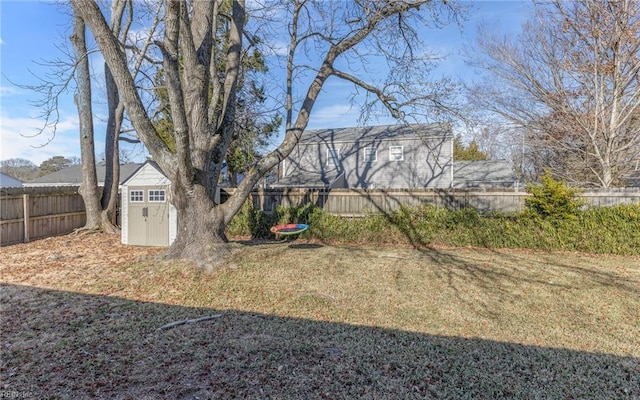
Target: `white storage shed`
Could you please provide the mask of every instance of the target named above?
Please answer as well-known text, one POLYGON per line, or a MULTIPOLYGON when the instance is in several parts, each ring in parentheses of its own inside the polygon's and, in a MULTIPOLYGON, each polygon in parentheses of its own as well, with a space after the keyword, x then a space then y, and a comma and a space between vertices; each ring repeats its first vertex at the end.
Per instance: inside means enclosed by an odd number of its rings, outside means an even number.
POLYGON ((122 244, 145 246, 168 246, 174 241, 177 233, 177 211, 169 201, 171 183, 154 161, 148 161, 143 164, 126 180, 120 186, 122 199, 121 204, 121 240, 122 244))

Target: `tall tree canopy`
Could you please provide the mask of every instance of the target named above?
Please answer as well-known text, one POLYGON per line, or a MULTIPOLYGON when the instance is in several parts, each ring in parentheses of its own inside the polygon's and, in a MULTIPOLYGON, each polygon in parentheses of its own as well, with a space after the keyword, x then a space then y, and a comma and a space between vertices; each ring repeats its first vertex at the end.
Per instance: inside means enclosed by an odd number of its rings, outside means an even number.
POLYGON ((49 174, 63 169, 69 167, 67 166, 73 165, 73 160, 70 159, 63 156, 54 156, 42 162, 39 167, 41 175, 49 174))
POLYGON ((486 84, 475 86, 471 93, 472 100, 481 108, 500 116, 507 123, 523 132, 530 158, 534 161, 539 172, 549 168, 557 176, 574 183, 590 186, 610 187, 618 182, 627 173, 640 153, 640 2, 635 0, 571 1, 537 2, 535 17, 523 26, 523 33, 517 37, 502 37, 486 29, 480 32, 478 43, 481 55, 475 55, 473 63, 488 70, 491 76, 486 84))
MULTIPOLYGON (((282 116, 266 105, 267 98, 264 85, 259 80, 269 70, 262 53, 254 45, 243 49, 239 71, 235 109, 235 119, 231 121, 232 139, 225 157, 227 167, 226 182, 231 187, 237 186, 239 174, 244 173, 259 159, 269 144, 271 138, 282 123, 282 116)), ((154 122, 159 134, 172 149, 175 145, 174 138, 172 133, 174 126, 172 121, 170 101, 168 93, 164 71, 159 69, 154 79, 155 94, 157 98, 158 108, 154 122)), ((229 31, 229 24, 222 24, 218 28, 217 36, 226 37, 229 31)), ((225 47, 228 43, 221 41, 216 41, 216 52, 228 51, 225 47)), ((211 79, 219 79, 218 85, 223 84, 224 75, 219 74, 211 79)), ((252 43, 259 42, 258 38, 252 37, 252 43)), ((228 7, 230 3, 222 3, 228 7)), ((212 90, 209 95, 214 95, 212 90)))
MULTIPOLYGON (((306 126, 323 86, 331 76, 346 80, 381 104, 396 118, 409 117, 412 112, 433 113, 441 111, 445 98, 451 91, 427 78, 433 60, 426 56, 415 28, 417 23, 438 23, 456 13, 452 2, 429 0, 395 0, 322 1, 306 0, 251 2, 251 13, 261 11, 273 31, 287 32, 286 78, 283 84, 285 92, 285 134, 282 143, 274 150, 257 161, 247 172, 235 193, 223 204, 215 205, 214 198, 225 156, 233 139, 233 124, 237 118, 242 59, 246 41, 251 40, 245 29, 248 12, 244 0, 216 1, 193 1, 165 0, 164 16, 160 29, 162 36, 153 38, 157 59, 161 61, 170 109, 172 127, 169 138, 163 137, 154 123, 153 112, 145 106, 143 88, 137 85, 131 71, 126 52, 107 22, 98 4, 92 0, 72 0, 73 8, 90 29, 111 72, 132 124, 154 159, 172 182, 172 202, 178 213, 178 236, 168 251, 168 256, 190 259, 204 266, 214 265, 227 250, 225 227, 239 210, 257 181, 293 150, 306 126), (391 71, 383 81, 373 82, 349 69, 354 61, 366 66, 374 57, 385 61, 391 71), (304 52, 314 52, 317 64, 312 65, 304 52), (310 79, 305 81, 296 75, 302 70, 311 74, 310 79), (221 24, 228 24, 225 35, 219 34, 221 24), (230 3, 228 14, 224 3, 230 3)), ((370 101, 363 105, 369 110, 370 101)))

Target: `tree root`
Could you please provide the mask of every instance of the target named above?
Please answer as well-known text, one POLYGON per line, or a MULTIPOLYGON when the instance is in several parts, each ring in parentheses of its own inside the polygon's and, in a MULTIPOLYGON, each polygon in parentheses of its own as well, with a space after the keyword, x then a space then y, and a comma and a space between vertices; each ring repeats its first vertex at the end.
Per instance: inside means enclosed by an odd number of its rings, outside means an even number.
POLYGON ((100 227, 88 227, 84 227, 78 228, 69 234, 71 236, 87 235, 92 234, 100 233, 101 231, 100 227))
POLYGON ((75 229, 70 235, 73 236, 82 235, 86 235, 98 233, 114 234, 118 234, 121 232, 120 229, 111 224, 104 226, 99 226, 88 227, 86 226, 75 229))
POLYGON ((214 319, 220 318, 224 315, 222 314, 215 314, 207 316, 206 316, 194 319, 186 319, 169 323, 162 326, 157 329, 158 330, 167 330, 177 326, 201 322, 214 319))
POLYGON ((234 255, 240 250, 232 246, 228 243, 205 243, 198 241, 189 244, 183 247, 172 245, 164 255, 165 259, 177 259, 189 262, 208 273, 214 272, 226 267, 234 269, 237 267, 234 262, 234 255))

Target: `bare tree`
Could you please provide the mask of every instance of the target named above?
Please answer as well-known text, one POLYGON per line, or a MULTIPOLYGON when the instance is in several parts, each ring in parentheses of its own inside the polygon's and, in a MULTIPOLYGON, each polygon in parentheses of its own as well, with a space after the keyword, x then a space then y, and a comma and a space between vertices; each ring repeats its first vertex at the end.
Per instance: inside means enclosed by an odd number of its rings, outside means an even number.
POLYGON ((509 124, 525 130, 528 157, 538 163, 538 168, 550 168, 556 176, 581 185, 609 187, 619 182, 640 155, 640 7, 638 0, 567 2, 556 0, 536 4, 535 17, 523 26, 523 33, 517 38, 501 37, 485 29, 479 33, 478 48, 482 50, 481 58, 476 55, 473 64, 489 70, 491 82, 471 88, 471 97, 479 107, 499 115, 509 124))
MULTIPOLYGON (((33 103, 41 110, 41 116, 44 120, 43 126, 36 135, 42 134, 47 129, 53 133, 45 146, 55 137, 59 116, 59 100, 76 84, 74 100, 79 113, 81 160, 83 180, 80 189, 87 213, 87 220, 85 226, 79 230, 99 230, 111 233, 119 232, 115 222, 119 180, 119 141, 139 143, 138 139, 127 136, 127 131, 123 126, 126 119, 124 105, 119 101, 118 90, 105 63, 104 89, 106 94, 108 111, 104 155, 106 170, 103 189, 99 190, 96 172, 94 118, 92 99, 93 88, 91 83, 97 81, 91 76, 90 55, 96 50, 88 48, 83 17, 74 12, 72 18, 71 51, 60 45, 58 49, 65 53, 65 58, 44 62, 50 69, 46 76, 40 78, 40 83, 36 85, 17 85, 41 94, 41 99, 33 103)), ((127 47, 128 32, 133 20, 134 1, 130 0, 115 0, 110 3, 111 29, 119 39, 123 50, 127 47)), ((150 22, 149 30, 151 34, 159 21, 160 3, 151 1, 134 3, 139 10, 144 10, 146 22, 150 22)), ((139 73, 146 51, 152 40, 151 35, 140 45, 135 47, 130 60, 133 76, 139 73)), ((69 12, 61 2, 59 6, 62 12, 69 12)))
POLYGON ((79 116, 80 143, 82 172, 82 182, 79 190, 84 202, 86 214, 86 220, 84 229, 96 229, 100 227, 100 197, 95 166, 94 130, 91 91, 91 79, 89 63, 89 55, 86 44, 85 25, 82 17, 74 13, 73 33, 70 38, 73 47, 76 60, 76 74, 77 90, 74 98, 79 116))
MULTIPOLYGON (((122 127, 124 114, 124 106, 119 100, 118 91, 109 68, 105 62, 104 67, 105 85, 108 115, 105 136, 105 172, 104 185, 100 205, 100 226, 103 231, 115 231, 116 213, 120 172, 119 145, 119 134, 122 127)), ((132 13, 133 4, 128 0, 118 0, 111 3, 111 28, 116 37, 127 37, 127 32, 132 21, 131 14, 123 30, 122 25, 123 16, 126 8, 132 13), (125 33, 121 36, 121 31, 125 33)), ((121 39, 121 43, 125 43, 126 39, 121 39)))
MULTIPOLYGON (((98 230, 110 233, 118 232, 115 222, 118 195, 120 160, 119 140, 133 141, 120 135, 123 127, 125 111, 124 104, 120 101, 118 90, 108 65, 104 63, 104 74, 108 116, 105 135, 105 176, 102 191, 99 190, 96 173, 95 145, 92 104, 92 78, 90 74, 89 51, 86 44, 84 19, 74 12, 74 28, 71 40, 74 51, 74 67, 77 90, 75 97, 79 115, 82 164, 82 181, 80 192, 84 200, 87 219, 83 230, 98 230)), ((133 13, 134 5, 132 0, 116 0, 111 3, 110 13, 111 17, 110 29, 119 41, 121 48, 125 49, 130 26, 133 22, 133 13), (127 19, 123 18, 127 11, 127 19)), ((137 75, 150 42, 148 39, 145 44, 136 49, 131 68, 133 76, 137 75)), ((156 7, 155 17, 151 25, 151 32, 157 26, 159 7, 156 7)))
POLYGON ((178 236, 168 251, 168 256, 186 258, 204 266, 215 265, 228 250, 225 228, 242 206, 255 184, 294 149, 308 123, 314 105, 326 81, 332 76, 347 80, 380 102, 396 117, 402 117, 404 108, 427 104, 438 111, 441 105, 439 86, 419 92, 408 78, 412 59, 419 65, 421 50, 412 48, 417 37, 410 24, 426 16, 436 17, 443 10, 452 11, 451 3, 419 0, 331 2, 302 0, 269 3, 271 9, 283 6, 277 11, 288 17, 288 45, 285 116, 286 130, 284 140, 277 148, 258 161, 246 174, 235 193, 223 204, 215 205, 214 196, 225 156, 232 138, 231 122, 235 119, 235 108, 247 10, 243 0, 232 0, 231 15, 220 14, 220 1, 193 1, 167 0, 164 12, 163 38, 154 43, 161 53, 163 71, 168 93, 173 129, 171 133, 175 147, 168 146, 156 129, 129 68, 125 54, 97 4, 90 0, 72 0, 73 7, 89 27, 111 71, 128 114, 138 135, 172 183, 172 202, 178 213, 178 236), (385 85, 377 86, 336 66, 341 59, 348 63, 355 56, 365 58, 364 53, 378 57, 396 66, 385 85), (294 101, 298 81, 294 79, 295 71, 302 68, 311 71, 312 76, 300 102, 294 101), (299 53, 306 46, 321 55, 317 65, 297 65, 299 53), (226 37, 217 36, 219 23, 229 23, 226 37), (226 51, 221 53, 213 43, 220 40, 227 41, 226 51), (223 79, 212 78, 222 75, 223 79))
POLYGON ((19 180, 23 181, 27 181, 33 179, 37 177, 39 171, 37 166, 31 161, 26 159, 20 158, 14 158, 0 161, 0 172, 4 173, 19 180))

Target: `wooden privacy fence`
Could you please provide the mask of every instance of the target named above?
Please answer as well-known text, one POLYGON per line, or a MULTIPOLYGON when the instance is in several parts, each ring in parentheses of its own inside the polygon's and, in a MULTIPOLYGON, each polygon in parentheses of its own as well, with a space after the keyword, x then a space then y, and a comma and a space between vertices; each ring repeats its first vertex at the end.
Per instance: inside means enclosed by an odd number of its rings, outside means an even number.
POLYGON ((85 225, 85 210, 82 198, 78 193, 78 187, 35 187, 33 188, 0 188, 0 245, 12 244, 71 232, 75 229, 85 225))
MULTIPOLYGON (((522 210, 528 193, 511 189, 458 190, 428 189, 390 189, 384 190, 330 189, 330 190, 292 188, 288 189, 260 189, 251 193, 251 200, 255 208, 270 213, 279 205, 286 207, 302 205, 312 203, 333 214, 345 216, 362 216, 369 212, 389 213, 403 205, 409 207, 427 204, 454 209, 473 207, 482 212, 496 211, 505 212, 516 212, 522 210)), ((35 239, 69 233, 85 224, 85 212, 83 200, 78 193, 78 187, 42 187, 40 188, 0 188, 0 245, 24 242, 35 239)), ((592 190, 581 195, 588 205, 597 207, 640 203, 640 188, 622 188, 604 191, 592 190)), ((222 201, 236 189, 226 189, 221 194, 222 201)))
MULTIPOLYGON (((450 209, 458 209, 466 207, 473 207, 482 212, 498 211, 508 213, 524 210, 525 198, 529 195, 525 192, 507 189, 462 190, 458 189, 381 189, 369 190, 347 189, 311 189, 291 188, 289 189, 260 189, 251 193, 251 200, 255 209, 271 212, 279 205, 286 207, 303 205, 311 202, 329 213, 344 216, 362 216, 369 212, 379 212, 386 213, 396 210, 401 206, 413 207, 423 204, 429 204, 450 209)), ((598 207, 640 203, 640 188, 622 188, 603 191, 595 190, 581 194, 587 205, 598 207)), ((221 200, 233 193, 235 189, 226 189, 226 197, 224 193, 221 200)))

